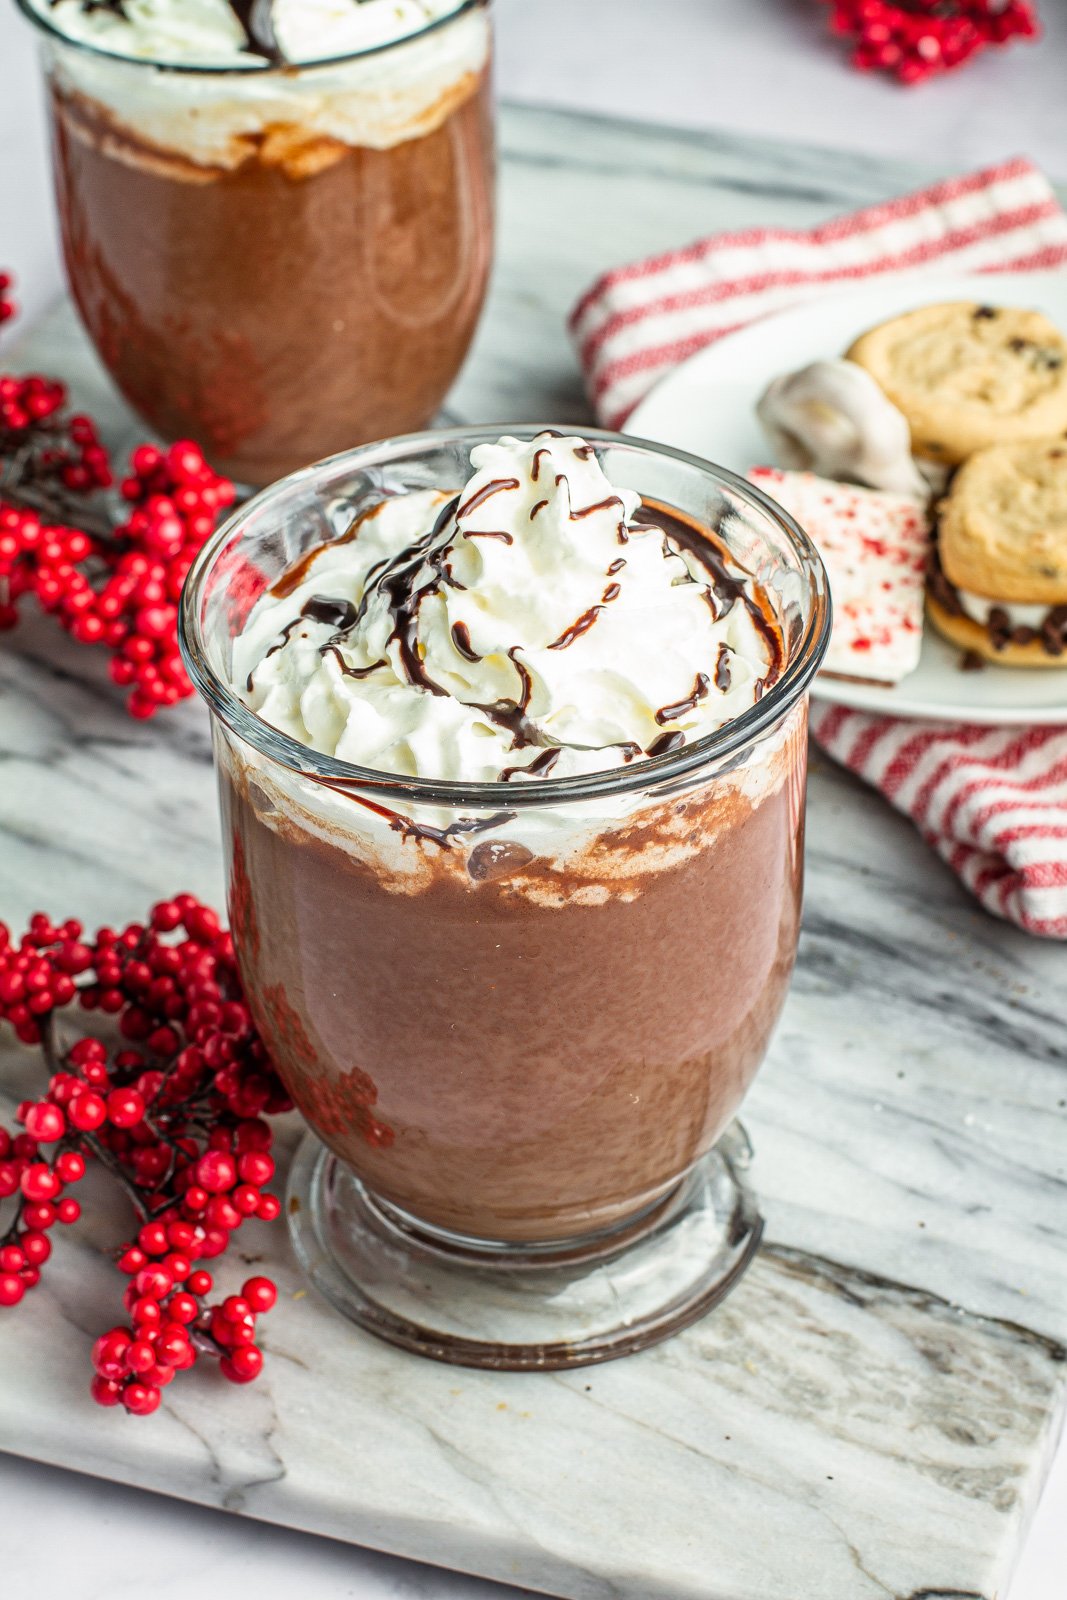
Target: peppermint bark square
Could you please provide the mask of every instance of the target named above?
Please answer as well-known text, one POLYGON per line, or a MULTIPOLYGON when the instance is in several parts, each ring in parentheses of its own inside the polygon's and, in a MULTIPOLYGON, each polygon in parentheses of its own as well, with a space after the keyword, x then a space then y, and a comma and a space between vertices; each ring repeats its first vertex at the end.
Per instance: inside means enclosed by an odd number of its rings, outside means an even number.
POLYGON ((871 490, 820 478, 814 474, 757 467, 748 472, 749 481, 765 491, 796 519, 817 546, 828 572, 834 611, 833 630, 823 669, 827 673, 887 684, 897 683, 917 667, 921 648, 926 567, 930 547, 931 521, 925 505, 913 497, 871 490))

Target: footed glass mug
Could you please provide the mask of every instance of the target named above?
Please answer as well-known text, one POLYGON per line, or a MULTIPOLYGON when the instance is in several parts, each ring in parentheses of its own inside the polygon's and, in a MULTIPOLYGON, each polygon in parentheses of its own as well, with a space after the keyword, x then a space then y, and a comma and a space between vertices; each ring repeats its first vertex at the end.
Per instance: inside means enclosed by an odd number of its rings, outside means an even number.
POLYGON ((467 353, 484 296, 492 256, 494 167, 488 0, 467 0, 406 38, 328 60, 291 66, 247 56, 239 66, 206 66, 118 56, 65 36, 43 0, 19 0, 41 33, 50 98, 54 173, 65 263, 74 303, 105 366, 128 402, 164 439, 193 436, 217 470, 256 486, 355 442, 424 426, 434 415, 467 353))
POLYGON ((447 1361, 508 1368, 573 1366, 637 1350, 696 1319, 735 1282, 759 1243, 760 1216, 742 1178, 743 1138, 731 1124, 767 1047, 794 965, 800 911, 808 686, 825 650, 831 617, 824 570, 810 541, 782 510, 747 483, 692 456, 619 436, 583 429, 609 478, 708 530, 771 596, 785 647, 782 675, 751 709, 704 740, 609 772, 554 780, 469 784, 369 771, 310 750, 265 723, 243 704, 231 685, 231 645, 253 603, 311 549, 341 535, 357 515, 390 493, 464 483, 471 446, 498 438, 497 428, 399 438, 337 456, 273 485, 237 512, 205 547, 187 581, 180 624, 187 668, 211 709, 228 868, 231 927, 250 1006, 283 1079, 311 1129, 291 1172, 289 1214, 297 1249, 312 1280, 351 1318, 394 1343, 447 1361))

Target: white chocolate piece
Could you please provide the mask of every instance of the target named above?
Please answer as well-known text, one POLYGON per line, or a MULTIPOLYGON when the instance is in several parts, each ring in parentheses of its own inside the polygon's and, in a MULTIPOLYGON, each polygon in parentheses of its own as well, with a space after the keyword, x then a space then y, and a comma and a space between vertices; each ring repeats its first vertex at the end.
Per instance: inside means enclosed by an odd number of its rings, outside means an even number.
POLYGON ((925 497, 930 490, 912 457, 908 422, 866 370, 850 360, 819 361, 773 380, 757 402, 756 412, 782 467, 814 472, 821 477, 855 482, 887 492, 925 497))

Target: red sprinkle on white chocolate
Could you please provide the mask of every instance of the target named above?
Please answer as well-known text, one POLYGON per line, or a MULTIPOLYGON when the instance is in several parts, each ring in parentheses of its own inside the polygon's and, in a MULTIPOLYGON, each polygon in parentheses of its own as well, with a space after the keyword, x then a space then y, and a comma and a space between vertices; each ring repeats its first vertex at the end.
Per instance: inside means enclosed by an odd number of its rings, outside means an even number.
POLYGON ((890 683, 898 682, 917 667, 921 644, 926 563, 930 542, 930 520, 924 504, 909 496, 875 491, 823 479, 812 474, 760 467, 750 470, 748 478, 793 515, 820 550, 828 572, 834 611, 833 633, 824 665, 826 671, 890 683))

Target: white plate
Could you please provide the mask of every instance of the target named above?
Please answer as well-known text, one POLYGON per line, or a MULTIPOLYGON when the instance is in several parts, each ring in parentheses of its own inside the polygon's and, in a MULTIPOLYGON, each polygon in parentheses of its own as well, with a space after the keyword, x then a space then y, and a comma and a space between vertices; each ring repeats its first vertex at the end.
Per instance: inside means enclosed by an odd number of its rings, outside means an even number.
MULTIPOLYGON (((1067 273, 892 278, 823 296, 766 318, 709 346, 664 378, 639 405, 626 424, 627 432, 696 453, 742 474, 755 464, 775 464, 753 409, 760 394, 773 377, 816 360, 840 356, 861 331, 896 314, 924 304, 963 299, 1036 307, 1067 330, 1067 273)), ((1055 723, 1067 720, 1067 669, 1014 670, 991 665, 977 672, 960 671, 960 654, 927 626, 918 668, 898 685, 883 687, 820 676, 812 691, 822 699, 867 710, 904 716, 989 723, 1055 723)))

